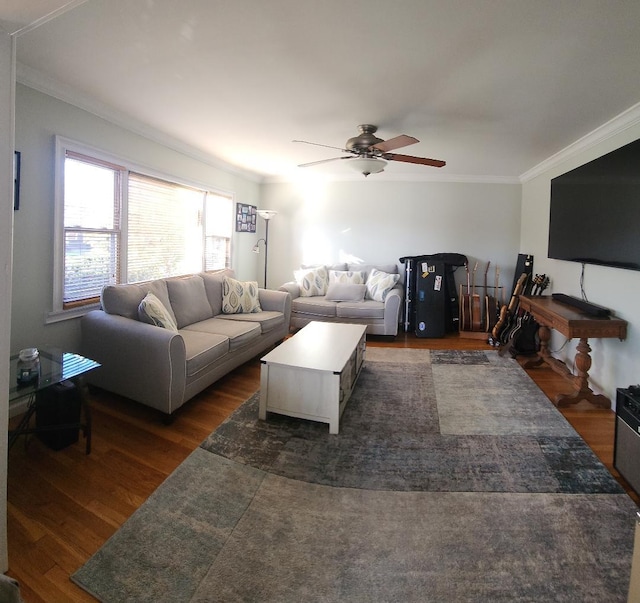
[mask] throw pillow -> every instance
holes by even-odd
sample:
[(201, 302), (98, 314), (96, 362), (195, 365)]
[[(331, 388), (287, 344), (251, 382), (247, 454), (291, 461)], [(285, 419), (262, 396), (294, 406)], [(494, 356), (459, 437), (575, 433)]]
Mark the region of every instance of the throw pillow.
[(363, 302), (366, 290), (366, 284), (335, 283), (328, 286), (326, 295), (326, 299), (330, 301)]
[(259, 303), (258, 284), (256, 281), (243, 282), (226, 276), (223, 277), (222, 300), (222, 314), (250, 313), (261, 312), (262, 310)]
[(320, 267), (313, 269), (303, 269), (294, 271), (294, 277), (300, 289), (300, 297), (323, 296), (326, 294), (328, 283), (328, 272), (326, 267)]
[(380, 271), (374, 268), (373, 267), (366, 282), (367, 292), (367, 297), (376, 301), (384, 302), (388, 293), (397, 283), (400, 277), (400, 274), (392, 274)]
[(157, 296), (149, 291), (140, 303), (138, 307), (138, 315), (140, 320), (147, 323), (174, 331), (178, 331), (177, 326), (173, 318), (170, 313)]
[(329, 270), (329, 286), (336, 283), (345, 284), (353, 284), (357, 285), (366, 283), (366, 273), (361, 271), (345, 271)]

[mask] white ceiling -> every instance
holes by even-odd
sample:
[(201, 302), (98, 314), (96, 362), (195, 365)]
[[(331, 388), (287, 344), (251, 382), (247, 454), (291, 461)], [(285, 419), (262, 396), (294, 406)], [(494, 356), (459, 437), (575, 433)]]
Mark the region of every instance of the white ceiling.
[[(640, 2), (636, 0), (325, 0), (91, 0), (84, 2), (11, 0), (0, 7), (0, 20), (27, 24), (64, 6), (58, 15), (18, 37), (19, 81), (41, 88), (132, 128), (262, 176), (286, 176), (301, 172), (297, 164), (342, 155), (338, 150), (292, 143), (296, 138), (341, 148), (361, 123), (377, 124), (382, 139), (408, 133), (422, 141), (397, 152), (447, 160), (443, 169), (392, 162), (382, 174), (370, 178), (470, 177), (514, 179), (640, 101)], [(320, 173), (349, 173), (347, 163), (339, 161), (304, 169)]]

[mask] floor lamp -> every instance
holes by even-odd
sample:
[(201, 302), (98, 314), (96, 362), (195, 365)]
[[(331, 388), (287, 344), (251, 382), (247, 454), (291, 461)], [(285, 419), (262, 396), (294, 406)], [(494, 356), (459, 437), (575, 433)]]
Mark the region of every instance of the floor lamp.
[(264, 241), (265, 250), (264, 269), (264, 288), (267, 289), (267, 270), (268, 248), (268, 241), (269, 221), (278, 213), (273, 210), (258, 210), (257, 212), (259, 216), (265, 220), (265, 239), (259, 239), (255, 245), (252, 250), (255, 253), (259, 253), (259, 245), (260, 241)]

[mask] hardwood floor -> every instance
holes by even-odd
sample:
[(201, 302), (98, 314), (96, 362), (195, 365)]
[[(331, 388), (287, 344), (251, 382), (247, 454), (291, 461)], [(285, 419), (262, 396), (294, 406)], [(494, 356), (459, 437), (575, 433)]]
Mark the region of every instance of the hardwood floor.
[[(49, 449), (36, 438), (17, 441), (9, 455), (8, 500), (9, 574), (21, 583), (22, 596), (27, 603), (75, 602), (96, 601), (69, 580), (69, 576), (95, 552), (193, 450), (239, 405), (259, 388), (260, 363), (255, 359), (221, 380), (181, 408), (172, 425), (165, 425), (155, 411), (102, 391), (92, 391), (93, 425), (93, 449), (91, 455), (85, 455), (83, 442), (57, 452)], [(627, 490), (638, 505), (639, 500), (613, 468), (614, 412), (582, 404), (562, 411), (564, 415)], [(442, 339), (420, 339), (410, 334), (401, 334), (396, 339), (370, 338), (367, 345), (436, 349), (489, 349), (485, 342), (452, 335)], [(567, 391), (567, 382), (547, 367), (527, 371), (551, 400), (557, 392)]]

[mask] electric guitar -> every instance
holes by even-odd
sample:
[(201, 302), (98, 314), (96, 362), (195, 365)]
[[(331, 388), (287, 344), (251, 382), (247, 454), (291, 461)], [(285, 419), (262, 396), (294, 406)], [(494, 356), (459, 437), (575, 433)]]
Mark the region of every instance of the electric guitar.
[(525, 284), (528, 278), (528, 273), (522, 273), (517, 282), (510, 301), (508, 305), (504, 305), (501, 309), (499, 318), (492, 332), (489, 343), (497, 347), (506, 342), (505, 336), (511, 328), (515, 319), (515, 314), (517, 310), (520, 295), (524, 289)]

